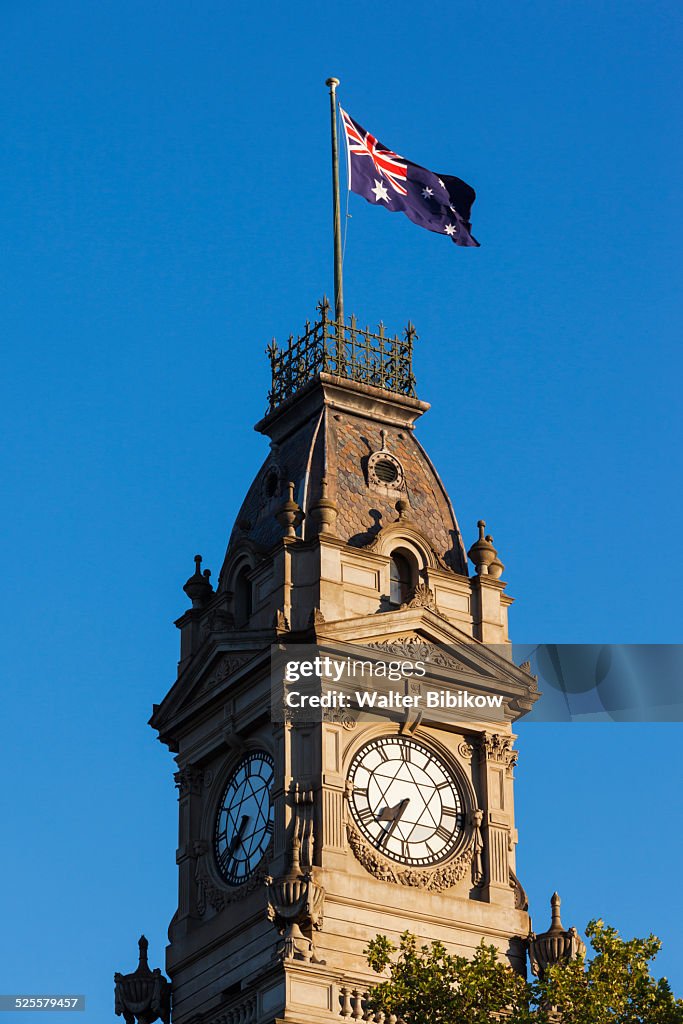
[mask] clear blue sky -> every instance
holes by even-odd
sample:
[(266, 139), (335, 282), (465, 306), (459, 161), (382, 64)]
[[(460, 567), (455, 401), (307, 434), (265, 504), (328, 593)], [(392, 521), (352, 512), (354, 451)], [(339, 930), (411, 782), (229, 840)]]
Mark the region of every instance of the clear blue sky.
[[(301, 4), (5, 2), (0, 7), (2, 366), (3, 589), (1, 867), (4, 890), (0, 990), (84, 990), (93, 1024), (112, 1016), (112, 972), (133, 969), (139, 931), (149, 935), (151, 964), (162, 966), (166, 926), (175, 908), (176, 808), (171, 759), (145, 722), (173, 680), (178, 640), (172, 621), (187, 606), (181, 587), (199, 550), (217, 573), (234, 515), (266, 446), (250, 427), (263, 414), (268, 384), (264, 345), (299, 328), (331, 281), (327, 75), (341, 78), (340, 98), (351, 114), (388, 144), (418, 163), (463, 177), (478, 190), (472, 222), (482, 248), (466, 251), (351, 197), (346, 270), (347, 310), (398, 329), (411, 317), (420, 332), (416, 363), (420, 396), (433, 403), (420, 434), (450, 490), (468, 545), (483, 515), (506, 565), (516, 640), (557, 642), (680, 642), (681, 364), (681, 7), (672, 2), (415, 5), (404, 2)], [(629, 935), (655, 931), (669, 946), (659, 965), (683, 994), (680, 961), (680, 726), (521, 726), (518, 780), (519, 867), (538, 930), (548, 922), (547, 898), (558, 887), (568, 924), (600, 915)]]

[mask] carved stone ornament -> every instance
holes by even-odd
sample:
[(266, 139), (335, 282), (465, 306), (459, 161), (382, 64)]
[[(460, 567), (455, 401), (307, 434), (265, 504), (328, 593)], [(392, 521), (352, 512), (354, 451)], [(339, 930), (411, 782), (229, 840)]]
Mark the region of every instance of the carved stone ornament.
[(204, 866), (202, 859), (198, 859), (195, 874), (195, 880), (197, 887), (197, 909), (200, 915), (204, 916), (208, 903), (215, 911), (220, 912), (230, 905), (244, 898), (249, 894), (262, 888), (267, 875), (267, 865), (272, 853), (272, 846), (267, 850), (261, 863), (250, 878), (241, 885), (229, 888), (221, 885), (216, 885), (209, 876)]
[(414, 661), (423, 661), (464, 672), (468, 667), (459, 660), (445, 652), (439, 647), (424, 640), (420, 636), (412, 636), (400, 637), (394, 640), (374, 642), (366, 645), (369, 649), (373, 649)]
[(417, 888), (432, 892), (440, 892), (452, 887), (464, 878), (472, 864), (474, 852), (474, 833), (466, 847), (456, 858), (434, 868), (425, 869), (402, 867), (389, 861), (366, 842), (351, 821), (346, 823), (349, 844), (354, 854), (363, 867), (371, 874), (380, 880)]
[(275, 614), (274, 619), (274, 626), (277, 633), (284, 633), (289, 632), (290, 628), (289, 620), (282, 609), (278, 609)]
[(170, 1003), (171, 991), (169, 982), (161, 973), (159, 967), (151, 971), (148, 965), (148, 941), (143, 934), (139, 940), (139, 962), (136, 971), (125, 975), (116, 972), (114, 977), (115, 983), (115, 1014), (123, 1017), (126, 1024), (153, 1024), (159, 1019), (165, 1024), (170, 1023)]
[(401, 609), (423, 607), (433, 611), (438, 612), (436, 604), (434, 592), (425, 583), (418, 583), (413, 590), (412, 595), (408, 601), (401, 605)]
[(345, 730), (350, 731), (354, 730), (357, 726), (357, 722), (353, 715), (348, 712), (333, 708), (325, 708), (322, 712), (322, 721), (332, 724), (340, 724)]
[(524, 911), (528, 911), (529, 903), (527, 894), (521, 883), (511, 868), (510, 871), (510, 888), (514, 891), (515, 897), (515, 909)]
[(532, 932), (529, 938), (529, 957), (533, 974), (542, 978), (549, 967), (562, 962), (567, 962), (584, 958), (586, 951), (586, 947), (574, 927), (565, 930), (561, 922), (560, 911), (561, 899), (556, 891), (551, 898), (551, 912), (552, 918), (549, 930), (538, 935)]
[(250, 659), (253, 655), (249, 654), (236, 655), (226, 654), (221, 657), (218, 663), (212, 671), (207, 677), (203, 685), (205, 689), (209, 689), (222, 682), (236, 671), (240, 667)]
[(513, 742), (512, 737), (498, 734), (485, 734), (482, 739), (482, 747), (487, 759), (504, 765), (508, 772), (510, 773), (517, 763), (518, 759), (518, 751), (512, 749)]
[(325, 618), (323, 614), (319, 608), (315, 607), (311, 611), (309, 618), (309, 625), (312, 626), (321, 625), (325, 623)]
[[(314, 830), (314, 789), (310, 786), (305, 786), (293, 780), (290, 785), (289, 796), (291, 805), (294, 809), (294, 817), (293, 826), (298, 858), (299, 870), (303, 869), (307, 871), (312, 868), (314, 860), (315, 837)], [(294, 847), (292, 856), (294, 860)]]
[(282, 940), (275, 955), (282, 960), (296, 960), (315, 963), (325, 963), (316, 956), (312, 931), (322, 928), (325, 889), (314, 880), (312, 868), (302, 865), (300, 857), (301, 845), (296, 831), (292, 840), (291, 870), (285, 875), (275, 879), (271, 877), (266, 878), (268, 897), (268, 916), (280, 933)]
[(462, 740), (458, 746), (458, 751), (461, 757), (466, 760), (471, 760), (475, 751), (475, 747), (471, 743), (466, 740)]
[(179, 800), (191, 794), (199, 794), (203, 779), (203, 771), (191, 765), (186, 765), (174, 773), (175, 784), (179, 792)]
[(471, 812), (470, 820), (473, 831), (472, 864), (472, 884), (476, 887), (482, 884), (484, 877), (484, 870), (483, 855), (484, 843), (481, 830), (484, 814), (482, 810), (478, 808)]

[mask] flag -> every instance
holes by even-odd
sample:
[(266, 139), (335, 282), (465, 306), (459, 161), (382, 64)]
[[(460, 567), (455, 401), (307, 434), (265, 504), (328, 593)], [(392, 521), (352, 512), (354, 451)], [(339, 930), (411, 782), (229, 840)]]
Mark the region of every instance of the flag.
[(364, 129), (340, 107), (347, 145), (349, 182), (350, 189), (374, 205), (382, 206), (392, 212), (402, 212), (417, 225), (449, 237), (459, 246), (479, 246), (470, 232), (470, 211), (476, 196), (474, 189), (459, 178), (444, 174), (439, 175), (405, 159), (381, 144), (376, 138)]

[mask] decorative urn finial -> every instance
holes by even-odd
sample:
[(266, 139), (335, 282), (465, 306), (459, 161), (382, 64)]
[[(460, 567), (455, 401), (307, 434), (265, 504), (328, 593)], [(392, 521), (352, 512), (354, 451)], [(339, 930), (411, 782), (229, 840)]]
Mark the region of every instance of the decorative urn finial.
[(531, 932), (529, 939), (529, 956), (532, 972), (542, 978), (548, 968), (558, 963), (581, 959), (585, 956), (586, 947), (574, 927), (564, 930), (560, 915), (561, 899), (556, 891), (551, 898), (551, 925), (547, 931), (538, 935)]
[(288, 498), (275, 514), (277, 520), (283, 529), (284, 536), (294, 538), (296, 535), (296, 529), (303, 520), (304, 515), (300, 507), (294, 499), (295, 482), (289, 481), (287, 485), (288, 491)]
[(139, 951), (139, 962), (136, 971), (125, 975), (116, 972), (114, 977), (115, 985), (115, 1014), (123, 1017), (126, 1024), (153, 1024), (159, 1019), (165, 1024), (170, 1024), (170, 984), (158, 968), (151, 970), (148, 965), (148, 941), (143, 934), (138, 941)]
[[(477, 522), (479, 533), (477, 541), (469, 549), (468, 556), (475, 566), (475, 570), (478, 575), (490, 575), (495, 576), (495, 570), (491, 574), (490, 569), (491, 565), (497, 562), (497, 552), (492, 543), (492, 538), (484, 533), (486, 524), (483, 519)], [(498, 563), (500, 569), (499, 576), (503, 568), (502, 563)]]
[(338, 512), (338, 506), (328, 495), (328, 488), (327, 477), (323, 476), (321, 483), (321, 493), (319, 499), (310, 509), (311, 515), (317, 526), (319, 534), (324, 535), (331, 535), (335, 533), (335, 528)]
[(183, 590), (191, 600), (193, 608), (200, 608), (206, 603), (213, 593), (213, 588), (210, 582), (211, 571), (206, 569), (202, 572), (201, 567), (202, 559), (202, 555), (194, 555), (195, 567), (195, 572), (187, 581), (183, 586)]

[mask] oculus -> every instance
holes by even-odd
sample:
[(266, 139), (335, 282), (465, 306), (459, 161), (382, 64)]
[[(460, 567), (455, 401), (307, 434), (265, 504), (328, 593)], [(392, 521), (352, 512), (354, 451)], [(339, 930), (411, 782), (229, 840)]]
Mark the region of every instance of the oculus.
[(387, 858), (406, 865), (424, 867), (443, 862), (453, 854), (460, 844), (464, 826), (463, 798), (452, 772), (444, 760), (427, 746), (411, 738), (400, 736), (373, 739), (359, 750), (352, 761), (349, 772), (351, 812), (355, 823), (365, 839)]
[(230, 775), (221, 800), (217, 816), (215, 834), (215, 850), (218, 867), (222, 878), (231, 885), (240, 885), (252, 876), (268, 848), (273, 830), (273, 808), (271, 796), (273, 777), (273, 760), (266, 752), (254, 751), (242, 758)]
[(374, 453), (369, 457), (367, 470), (369, 483), (376, 488), (393, 493), (404, 489), (405, 481), (403, 467), (397, 458), (385, 450), (381, 450)]

